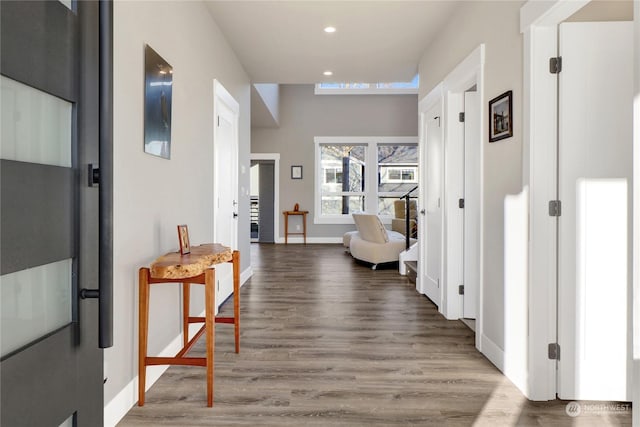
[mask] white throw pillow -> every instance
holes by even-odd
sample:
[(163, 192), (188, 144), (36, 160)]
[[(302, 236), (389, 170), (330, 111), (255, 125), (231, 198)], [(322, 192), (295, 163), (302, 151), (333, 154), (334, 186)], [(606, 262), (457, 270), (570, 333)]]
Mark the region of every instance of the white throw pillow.
[(355, 223), (361, 238), (363, 240), (375, 243), (387, 243), (389, 240), (386, 228), (384, 226), (377, 215), (371, 214), (352, 214)]

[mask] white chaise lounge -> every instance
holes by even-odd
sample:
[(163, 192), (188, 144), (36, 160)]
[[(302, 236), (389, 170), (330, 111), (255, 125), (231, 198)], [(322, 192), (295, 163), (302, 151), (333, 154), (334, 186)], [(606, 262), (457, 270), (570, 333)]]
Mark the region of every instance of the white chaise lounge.
[[(351, 254), (356, 259), (372, 264), (372, 269), (376, 269), (379, 264), (399, 261), (399, 255), (405, 248), (406, 242), (404, 236), (397, 232), (387, 230), (382, 223), (377, 215), (371, 214), (352, 214), (358, 232), (351, 232), (346, 234), (343, 238), (343, 243), (348, 246)], [(410, 239), (411, 244), (415, 243), (416, 239)]]

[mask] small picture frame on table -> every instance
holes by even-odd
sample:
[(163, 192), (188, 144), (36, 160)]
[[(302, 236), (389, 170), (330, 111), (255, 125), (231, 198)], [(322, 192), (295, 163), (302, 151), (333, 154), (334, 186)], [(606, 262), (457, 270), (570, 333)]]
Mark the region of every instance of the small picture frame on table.
[(177, 226), (179, 242), (180, 246), (180, 255), (190, 254), (190, 243), (187, 225), (182, 224)]
[(300, 165), (294, 165), (292, 166), (291, 167), (291, 179), (302, 179), (303, 177), (303, 167)]
[(514, 136), (513, 135), (513, 116), (512, 109), (513, 99), (512, 91), (508, 91), (489, 101), (489, 142), (493, 142)]

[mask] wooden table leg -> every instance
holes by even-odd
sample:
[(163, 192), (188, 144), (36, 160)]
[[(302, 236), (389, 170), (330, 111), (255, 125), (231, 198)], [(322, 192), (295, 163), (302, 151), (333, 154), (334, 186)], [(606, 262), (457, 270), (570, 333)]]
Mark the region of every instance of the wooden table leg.
[(183, 283), (183, 343), (183, 347), (186, 347), (189, 341), (189, 323), (190, 301), (190, 283)]
[(306, 236), (307, 232), (306, 217), (306, 213), (303, 213), (303, 233), (304, 243), (306, 246)]
[(149, 284), (150, 270), (147, 268), (140, 268), (139, 273), (139, 353), (138, 357), (139, 361), (138, 396), (139, 394), (138, 406), (143, 406), (145, 399), (146, 373), (146, 362), (148, 339), (149, 298)]
[(284, 213), (285, 225), (285, 244), (288, 244), (288, 214), (286, 213)]
[(205, 307), (206, 353), (207, 387), (207, 407), (213, 407), (213, 395), (214, 389), (213, 385), (214, 377), (214, 359), (215, 337), (215, 320), (214, 316), (215, 298), (215, 270), (211, 268), (205, 270)]
[(239, 354), (240, 348), (239, 338), (240, 328), (240, 261), (240, 252), (236, 250), (233, 253), (233, 263), (234, 297), (234, 310), (235, 344), (235, 352)]

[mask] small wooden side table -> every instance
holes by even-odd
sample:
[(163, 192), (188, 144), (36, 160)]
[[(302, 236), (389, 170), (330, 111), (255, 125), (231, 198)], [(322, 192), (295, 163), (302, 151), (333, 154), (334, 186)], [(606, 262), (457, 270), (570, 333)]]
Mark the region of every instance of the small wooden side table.
[[(142, 267), (139, 271), (139, 394), (138, 406), (144, 406), (145, 397), (146, 367), (153, 365), (177, 365), (204, 366), (207, 370), (207, 406), (213, 406), (214, 354), (215, 342), (215, 323), (227, 323), (235, 325), (235, 352), (239, 353), (239, 272), (240, 252), (218, 244), (205, 244), (191, 247), (191, 253), (184, 255), (174, 252), (164, 255), (153, 262), (150, 268)], [(173, 357), (147, 357), (148, 339), (150, 285), (160, 283), (183, 283), (183, 325), (184, 347)], [(233, 285), (234, 317), (215, 317), (215, 269), (210, 266), (226, 262), (233, 263)], [(189, 317), (190, 284), (205, 285), (205, 317)], [(203, 334), (206, 334), (206, 357), (185, 357)], [(190, 341), (188, 334), (190, 323), (205, 323)]]
[[(283, 211), (284, 216), (285, 230), (285, 244), (288, 244), (288, 235), (303, 235), (304, 240), (304, 244), (306, 244), (306, 220), (308, 211)], [(289, 216), (295, 216), (297, 215), (302, 215), (303, 228), (303, 232), (294, 232), (290, 233), (288, 229), (289, 221)]]

